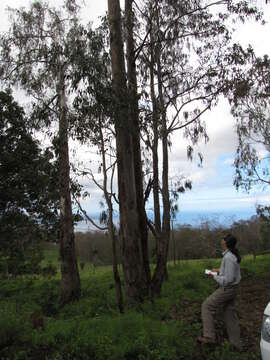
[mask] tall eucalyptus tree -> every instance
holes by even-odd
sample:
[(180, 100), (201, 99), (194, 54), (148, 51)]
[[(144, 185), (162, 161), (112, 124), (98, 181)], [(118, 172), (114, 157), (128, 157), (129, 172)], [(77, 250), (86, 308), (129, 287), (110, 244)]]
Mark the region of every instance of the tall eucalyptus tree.
[(62, 282), (61, 289), (61, 303), (64, 304), (78, 298), (80, 294), (80, 281), (75, 251), (71, 196), (70, 179), (69, 147), (68, 142), (70, 122), (72, 115), (70, 107), (70, 101), (68, 97), (72, 90), (74, 59), (78, 56), (78, 52), (86, 39), (82, 39), (84, 34), (79, 24), (78, 13), (79, 8), (74, 0), (66, 0), (61, 9), (56, 9), (41, 1), (33, 2), (28, 10), (23, 8), (15, 10), (10, 9), (11, 21), (9, 32), (1, 36), (1, 49), (0, 70), (1, 80), (11, 85), (16, 85), (25, 90), (32, 100), (32, 107), (33, 119), (40, 119), (35, 125), (40, 129), (48, 126), (51, 131), (54, 122), (58, 123), (59, 131), (55, 141), (59, 158), (59, 187), (60, 209), (60, 247)]
[[(238, 146), (234, 164), (236, 172), (235, 173), (234, 185), (238, 188), (242, 188), (248, 192), (255, 186), (268, 187), (270, 184), (269, 156), (270, 150), (270, 125), (269, 121), (270, 113), (269, 101), (270, 93), (270, 60), (268, 54), (261, 57), (257, 57), (251, 48), (244, 49), (239, 46), (234, 50), (237, 54), (237, 60), (234, 65), (235, 69), (227, 95), (229, 99), (233, 116), (236, 118), (236, 126), (238, 138)], [(243, 69), (243, 63), (247, 63)]]
[[(126, 284), (130, 284), (132, 277), (128, 275), (133, 262), (129, 260), (132, 252), (137, 263), (133, 268), (132, 274), (137, 273), (138, 284), (134, 285), (139, 289), (142, 272), (149, 271), (148, 256), (142, 245), (147, 243), (134, 240), (143, 234), (145, 229), (145, 219), (140, 211), (142, 197), (139, 136), (142, 127), (140, 113), (143, 108), (147, 108), (145, 114), (146, 144), (151, 147), (153, 159), (153, 186), (155, 217), (155, 233), (157, 237), (157, 264), (151, 284), (152, 295), (159, 295), (164, 280), (167, 276), (167, 260), (170, 232), (170, 221), (171, 201), (169, 191), (169, 161), (168, 150), (170, 146), (170, 136), (174, 131), (183, 129), (186, 137), (190, 138), (192, 144), (187, 147), (188, 158), (193, 158), (193, 147), (203, 136), (206, 142), (208, 138), (201, 116), (216, 103), (219, 95), (226, 89), (229, 64), (224, 61), (223, 52), (230, 44), (231, 35), (225, 24), (228, 19), (239, 18), (243, 22), (245, 14), (257, 16), (257, 12), (244, 1), (233, 2), (229, 0), (209, 1), (196, 0), (192, 1), (150, 0), (142, 4), (129, 0), (125, 1), (125, 26), (122, 25), (119, 0), (108, 0), (113, 80), (113, 90), (117, 105), (114, 114), (117, 147), (119, 184), (120, 218), (120, 231), (122, 235), (124, 270)], [(129, 223), (126, 212), (128, 208), (127, 203), (131, 209), (130, 213), (134, 214), (132, 225), (140, 226), (140, 231), (135, 232), (131, 226), (128, 237), (124, 226)], [(162, 143), (162, 181), (160, 181), (158, 147), (159, 139)], [(126, 42), (126, 71), (123, 44), (123, 28)], [(137, 291), (128, 293), (134, 299), (137, 295)], [(138, 20), (135, 26), (135, 10)], [(186, 188), (190, 188), (190, 183), (186, 181)], [(140, 59), (140, 65), (136, 66), (137, 59)], [(160, 204), (160, 194), (161, 192), (162, 210)], [(149, 273), (146, 272), (149, 285)], [(198, 154), (201, 162), (202, 155)]]
[[(193, 156), (193, 146), (202, 138), (208, 140), (205, 125), (202, 119), (202, 115), (217, 103), (218, 98), (226, 89), (228, 75), (231, 71), (223, 53), (229, 46), (231, 42), (231, 32), (226, 26), (227, 20), (237, 19), (244, 20), (244, 14), (257, 16), (257, 10), (251, 7), (245, 2), (239, 1), (233, 4), (230, 0), (210, 1), (195, 0), (193, 1), (149, 0), (138, 11), (141, 15), (142, 21), (136, 35), (140, 52), (140, 88), (144, 97), (144, 104), (148, 104), (145, 115), (146, 143), (151, 149), (153, 166), (153, 174), (154, 222), (157, 241), (157, 264), (152, 282), (152, 293), (160, 294), (162, 282), (167, 276), (166, 266), (170, 234), (170, 221), (169, 166), (168, 150), (170, 146), (172, 132), (179, 130), (184, 130), (184, 136), (192, 140), (187, 149), (187, 155), (191, 160)], [(162, 179), (160, 181), (158, 153), (159, 139), (162, 145)], [(202, 162), (202, 153), (198, 157)]]
[(129, 113), (132, 123), (132, 140), (133, 146), (134, 166), (136, 190), (137, 209), (139, 218), (139, 223), (141, 247), (143, 262), (143, 268), (145, 279), (145, 296), (149, 294), (151, 279), (148, 249), (148, 236), (147, 219), (144, 201), (143, 181), (142, 162), (141, 148), (140, 139), (141, 141), (139, 111), (138, 98), (137, 71), (136, 60), (136, 46), (134, 38), (135, 14), (133, 10), (134, 0), (125, 0), (125, 22), (126, 44), (127, 77)]
[[(133, 135), (135, 136), (136, 132), (131, 115), (131, 107), (127, 97), (128, 92), (123, 44), (122, 25), (121, 14), (119, 0), (108, 0), (108, 8), (110, 35), (110, 41), (112, 68), (112, 73), (114, 104), (114, 111), (113, 116), (115, 127), (118, 176), (118, 189), (120, 216), (120, 233), (122, 252), (122, 258), (125, 288), (127, 300), (130, 304), (139, 302), (143, 300), (147, 287), (146, 275), (143, 264), (144, 260), (142, 251), (142, 247), (140, 225), (137, 196), (135, 172), (134, 149)], [(133, 111), (137, 109), (132, 108)]]

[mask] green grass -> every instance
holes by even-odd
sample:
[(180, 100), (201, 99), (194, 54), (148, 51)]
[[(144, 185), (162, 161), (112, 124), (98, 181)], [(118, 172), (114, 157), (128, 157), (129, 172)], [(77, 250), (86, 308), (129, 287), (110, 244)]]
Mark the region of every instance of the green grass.
[[(149, 300), (136, 309), (128, 309), (123, 316), (118, 313), (111, 267), (100, 267), (94, 272), (88, 263), (80, 273), (81, 277), (82, 293), (80, 301), (67, 305), (62, 309), (58, 307), (60, 284), (60, 276), (57, 253), (55, 247), (45, 248), (45, 257), (42, 266), (46, 266), (49, 262), (58, 266), (58, 274), (49, 280), (39, 276), (34, 278), (28, 277), (0, 281), (0, 359), (72, 359), (123, 360), (127, 359), (150, 360), (204, 359), (215, 360), (250, 360), (260, 359), (259, 354), (249, 353), (238, 354), (233, 352), (227, 343), (214, 350), (209, 351), (202, 349), (199, 357), (196, 339), (201, 329), (201, 322), (198, 313), (187, 316), (184, 304), (189, 304), (189, 310), (194, 305), (197, 311), (199, 305), (213, 290), (214, 286), (212, 281), (204, 276), (203, 272), (206, 267), (215, 267), (219, 264), (218, 260), (205, 259), (200, 261), (181, 261), (175, 266), (169, 263), (169, 281), (164, 284), (161, 297), (152, 304)], [(242, 267), (244, 276), (251, 277), (261, 276), (266, 271), (270, 272), (270, 255), (258, 257), (255, 263), (251, 257), (244, 257)], [(42, 313), (45, 318), (45, 329), (33, 329), (30, 319), (31, 314), (36, 311)]]

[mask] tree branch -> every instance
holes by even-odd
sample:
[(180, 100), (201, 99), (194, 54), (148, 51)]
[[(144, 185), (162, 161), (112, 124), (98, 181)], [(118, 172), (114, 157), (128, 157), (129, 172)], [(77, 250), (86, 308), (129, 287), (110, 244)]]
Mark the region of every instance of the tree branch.
[(77, 198), (73, 195), (74, 197), (74, 199), (80, 210), (88, 221), (94, 226), (98, 229), (103, 231), (108, 230), (108, 227), (102, 227), (96, 224), (93, 219), (90, 218), (86, 212), (82, 207), (80, 203)]
[(151, 221), (151, 220), (147, 218), (147, 224), (154, 237), (157, 238), (157, 233), (155, 229), (154, 225)]
[(209, 109), (210, 109), (211, 106), (209, 104), (207, 107), (191, 120), (188, 122), (177, 127), (172, 128), (171, 125), (168, 129), (168, 133), (173, 132), (171, 131), (179, 130), (188, 126), (192, 123), (196, 121), (201, 115)]
[(150, 177), (147, 185), (146, 188), (144, 195), (144, 203), (145, 205), (150, 195), (153, 184), (153, 179)]

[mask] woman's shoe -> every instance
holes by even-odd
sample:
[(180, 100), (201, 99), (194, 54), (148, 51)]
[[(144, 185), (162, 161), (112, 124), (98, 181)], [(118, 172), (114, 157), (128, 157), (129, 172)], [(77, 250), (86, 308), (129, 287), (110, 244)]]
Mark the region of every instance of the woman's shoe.
[(197, 341), (201, 344), (208, 344), (210, 345), (217, 344), (216, 340), (214, 339), (202, 336), (199, 336), (197, 339)]

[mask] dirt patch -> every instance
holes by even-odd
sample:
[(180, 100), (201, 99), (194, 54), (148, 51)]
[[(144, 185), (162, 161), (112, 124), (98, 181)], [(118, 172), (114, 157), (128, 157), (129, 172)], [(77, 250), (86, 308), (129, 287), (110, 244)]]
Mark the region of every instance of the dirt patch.
[[(270, 300), (270, 273), (266, 273), (262, 276), (258, 277), (247, 277), (242, 280), (237, 300), (237, 308), (239, 317), (241, 332), (241, 337), (243, 344), (243, 349), (245, 352), (260, 353), (260, 339), (261, 327), (264, 309)], [(201, 303), (197, 301), (189, 301), (185, 299), (181, 299), (178, 303), (174, 305), (171, 311), (171, 317), (178, 320), (181, 320), (189, 324), (197, 323), (201, 323)], [(225, 327), (219, 316), (217, 316), (216, 322), (217, 334), (218, 338), (222, 343), (227, 337)]]
[(259, 344), (260, 342), (260, 337), (263, 314), (264, 310), (266, 306), (270, 300), (270, 275), (269, 273), (259, 278), (255, 277), (242, 280), (238, 300), (238, 306), (237, 306), (239, 315), (241, 331), (241, 336), (243, 343), (244, 347), (247, 351), (254, 352), (258, 352), (260, 348)]

